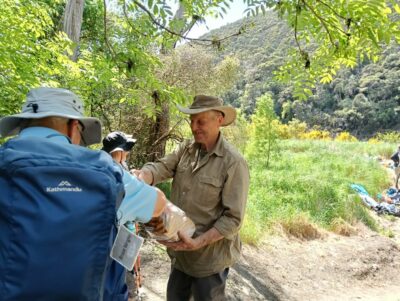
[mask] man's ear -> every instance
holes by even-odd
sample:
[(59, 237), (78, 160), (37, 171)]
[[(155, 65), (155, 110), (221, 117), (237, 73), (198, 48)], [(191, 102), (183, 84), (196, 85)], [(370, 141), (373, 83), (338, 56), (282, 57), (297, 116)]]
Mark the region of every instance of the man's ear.
[(71, 140), (72, 144), (76, 144), (76, 145), (80, 144), (81, 138), (79, 131), (74, 129), (77, 127), (79, 122), (80, 121), (71, 119), (71, 120), (68, 121), (67, 128), (67, 135)]
[(218, 116), (218, 120), (220, 127), (223, 123), (225, 118), (223, 114), (221, 114)]
[(74, 127), (76, 126), (75, 123), (79, 122), (76, 120), (70, 119), (67, 124), (67, 135), (71, 140), (73, 133), (74, 135)]

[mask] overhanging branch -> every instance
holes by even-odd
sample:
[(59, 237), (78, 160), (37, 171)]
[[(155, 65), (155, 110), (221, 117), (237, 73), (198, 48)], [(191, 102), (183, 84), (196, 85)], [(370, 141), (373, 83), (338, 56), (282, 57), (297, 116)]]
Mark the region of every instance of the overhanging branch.
[(148, 8), (141, 3), (135, 0), (131, 1), (135, 4), (148, 15), (151, 21), (159, 28), (164, 30), (172, 35), (177, 36), (183, 39), (191, 41), (206, 42), (213, 44), (221, 42), (234, 36), (238, 36), (242, 33), (239, 29), (239, 32), (233, 34), (223, 38), (219, 39), (211, 39), (191, 38), (184, 35), (176, 32), (170, 29), (159, 22), (156, 18), (149, 10)]
[(104, 27), (104, 40), (107, 47), (110, 51), (115, 58), (115, 52), (108, 40), (107, 27), (107, 15), (106, 0), (103, 0), (104, 12), (103, 10)]

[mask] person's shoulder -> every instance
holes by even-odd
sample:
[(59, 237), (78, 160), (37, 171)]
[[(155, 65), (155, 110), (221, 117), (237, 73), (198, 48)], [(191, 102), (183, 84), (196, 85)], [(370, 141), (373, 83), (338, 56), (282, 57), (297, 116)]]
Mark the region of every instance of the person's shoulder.
[(225, 155), (233, 158), (234, 159), (242, 161), (242, 160), (245, 161), (244, 157), (243, 156), (235, 146), (229, 142), (224, 138), (223, 145), (225, 151)]
[(246, 167), (247, 169), (247, 162), (244, 157), (234, 145), (224, 139), (223, 148), (224, 148), (224, 152), (223, 156), (224, 160), (228, 166), (242, 165)]
[(177, 148), (181, 150), (188, 149), (189, 149), (193, 148), (195, 143), (194, 139), (184, 139), (183, 141), (178, 144)]
[(61, 158), (78, 162), (81, 164), (89, 166), (93, 168), (107, 170), (111, 172), (120, 174), (122, 177), (122, 167), (114, 161), (110, 155), (104, 151), (85, 147), (79, 145), (71, 144), (61, 144), (53, 141), (53, 145), (48, 145), (50, 152), (57, 155)]

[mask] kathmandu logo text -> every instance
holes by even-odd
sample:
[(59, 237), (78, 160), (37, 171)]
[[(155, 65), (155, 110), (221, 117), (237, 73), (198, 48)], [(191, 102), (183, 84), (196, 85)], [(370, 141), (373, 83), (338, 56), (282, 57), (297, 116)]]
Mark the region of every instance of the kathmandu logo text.
[(81, 188), (76, 186), (74, 187), (67, 181), (61, 181), (58, 185), (57, 187), (46, 187), (46, 191), (49, 192), (81, 192), (82, 190)]

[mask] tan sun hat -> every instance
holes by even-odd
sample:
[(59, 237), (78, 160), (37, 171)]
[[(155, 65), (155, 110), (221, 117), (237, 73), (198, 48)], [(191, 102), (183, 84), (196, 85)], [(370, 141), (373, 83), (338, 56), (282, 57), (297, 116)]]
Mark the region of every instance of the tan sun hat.
[(30, 119), (38, 119), (48, 117), (61, 117), (78, 120), (83, 124), (84, 128), (82, 134), (85, 145), (100, 143), (101, 139), (101, 123), (99, 119), (91, 117), (85, 117), (83, 104), (80, 98), (69, 90), (58, 88), (38, 87), (40, 88), (31, 89), (27, 95), (26, 101), (22, 107), (22, 113), (4, 117), (0, 119), (0, 137), (5, 137), (15, 135), (19, 133), (21, 129), (21, 124), (23, 120)]
[(186, 114), (191, 115), (201, 113), (207, 111), (214, 110), (222, 112), (224, 116), (224, 121), (221, 126), (226, 126), (232, 123), (236, 118), (236, 111), (234, 107), (228, 106), (224, 106), (222, 100), (218, 98), (210, 96), (202, 95), (195, 96), (192, 104), (189, 108), (185, 108), (179, 105), (178, 105), (178, 110)]

